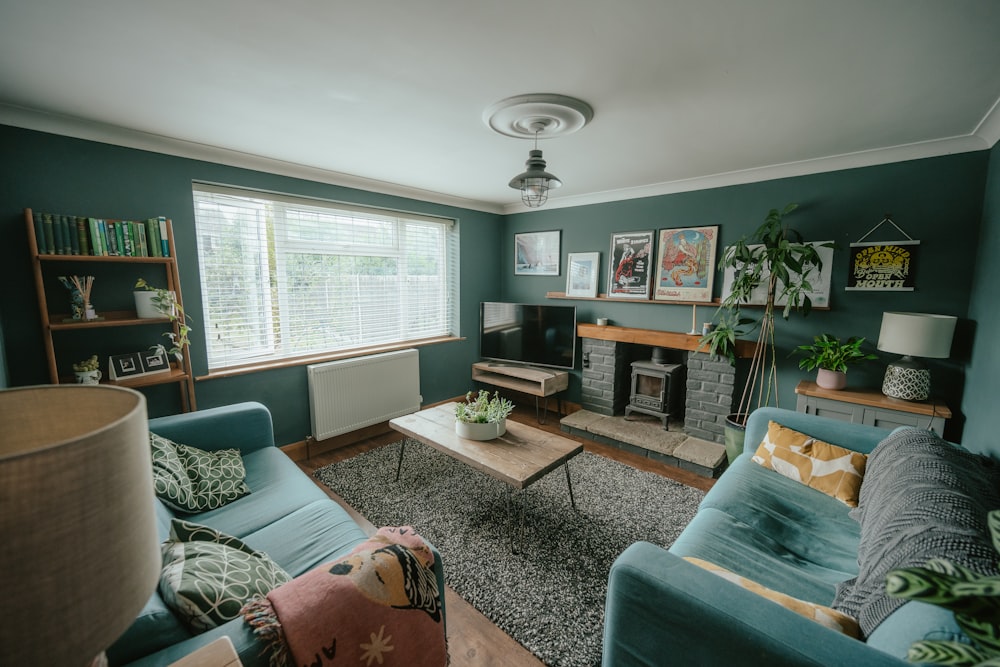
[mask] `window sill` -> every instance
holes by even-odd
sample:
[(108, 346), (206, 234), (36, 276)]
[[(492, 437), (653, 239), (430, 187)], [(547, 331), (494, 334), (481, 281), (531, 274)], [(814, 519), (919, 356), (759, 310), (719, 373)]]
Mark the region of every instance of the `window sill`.
[(219, 369), (210, 372), (206, 375), (195, 377), (198, 382), (230, 377), (271, 370), (353, 358), (380, 353), (467, 340), (463, 336), (443, 336), (391, 344), (359, 348), (333, 353), (268, 361)]

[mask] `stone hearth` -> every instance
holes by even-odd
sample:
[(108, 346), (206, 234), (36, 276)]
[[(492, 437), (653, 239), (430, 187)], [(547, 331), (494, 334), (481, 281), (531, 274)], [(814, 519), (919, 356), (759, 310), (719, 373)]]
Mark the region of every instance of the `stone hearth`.
[(655, 460), (693, 472), (704, 477), (717, 478), (724, 469), (726, 462), (725, 447), (720, 444), (689, 436), (684, 431), (680, 423), (674, 424), (666, 432), (658, 418), (644, 415), (631, 415), (627, 421), (623, 416), (607, 416), (584, 410), (579, 410), (561, 420), (561, 429), (574, 435), (617, 447)]

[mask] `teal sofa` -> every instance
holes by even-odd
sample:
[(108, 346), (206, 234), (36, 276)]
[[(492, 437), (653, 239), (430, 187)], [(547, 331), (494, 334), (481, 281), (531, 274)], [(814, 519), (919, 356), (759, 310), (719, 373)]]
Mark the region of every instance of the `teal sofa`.
[(858, 576), (860, 528), (842, 502), (752, 462), (752, 457), (771, 420), (829, 443), (869, 454), (891, 431), (772, 408), (756, 410), (747, 422), (746, 448), (707, 493), (695, 517), (668, 550), (648, 543), (635, 543), (622, 553), (611, 568), (606, 604), (603, 663), (604, 667), (626, 667), (636, 665), (728, 665), (903, 666), (908, 646), (917, 639), (961, 637), (951, 612), (927, 604), (909, 601), (894, 611), (863, 642), (832, 630), (684, 560), (686, 556), (703, 559), (792, 597), (829, 606), (835, 599), (837, 584)]
[[(368, 537), (342, 506), (335, 502), (274, 443), (271, 416), (266, 406), (250, 402), (149, 420), (150, 430), (175, 442), (207, 450), (234, 448), (240, 449), (246, 470), (246, 481), (252, 493), (222, 507), (199, 514), (177, 514), (154, 497), (161, 540), (167, 539), (171, 519), (175, 516), (206, 525), (241, 539), (249, 546), (265, 552), (293, 577), (346, 554)], [(244, 667), (267, 665), (263, 649), (242, 619), (237, 619), (202, 634), (192, 635), (164, 603), (159, 594), (155, 592), (136, 621), (108, 651), (109, 665), (166, 666), (225, 634), (231, 638)], [(439, 555), (435, 550), (435, 570), (440, 591), (444, 592), (444, 579)]]

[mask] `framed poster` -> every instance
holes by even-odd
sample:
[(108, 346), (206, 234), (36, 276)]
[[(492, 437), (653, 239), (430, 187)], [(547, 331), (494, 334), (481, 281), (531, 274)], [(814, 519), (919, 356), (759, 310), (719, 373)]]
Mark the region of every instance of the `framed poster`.
[[(833, 247), (823, 247), (823, 244), (832, 244), (832, 241), (808, 242), (815, 247), (822, 262), (822, 268), (818, 271), (814, 266), (806, 277), (814, 289), (806, 295), (810, 298), (813, 307), (828, 307), (830, 303), (830, 296), (833, 258)], [(762, 305), (766, 303), (767, 292), (768, 274), (764, 273), (761, 278), (761, 282), (747, 303), (751, 305)], [(724, 299), (731, 293), (735, 270), (727, 267), (723, 275), (723, 283), (722, 298)], [(779, 292), (776, 296), (776, 306), (784, 306), (787, 302), (787, 298), (782, 298), (779, 285)], [(760, 246), (750, 245), (751, 250)]]
[(716, 259), (717, 226), (665, 229), (659, 230), (656, 276), (652, 295), (655, 300), (674, 301), (711, 302)]
[(569, 253), (568, 258), (566, 297), (580, 297), (593, 298), (597, 296), (597, 290), (600, 252), (587, 252), (585, 253)]
[(515, 235), (515, 275), (534, 275), (549, 276), (560, 275), (560, 230), (555, 231), (520, 233)]
[(850, 248), (850, 272), (846, 287), (846, 291), (913, 291), (915, 287), (915, 275), (920, 241), (908, 240), (904, 241), (866, 243), (851, 243)]
[(646, 231), (619, 233), (612, 234), (608, 272), (608, 284), (607, 297), (614, 298), (648, 299), (651, 280), (651, 262), (653, 258), (652, 249), (654, 238), (654, 231)]

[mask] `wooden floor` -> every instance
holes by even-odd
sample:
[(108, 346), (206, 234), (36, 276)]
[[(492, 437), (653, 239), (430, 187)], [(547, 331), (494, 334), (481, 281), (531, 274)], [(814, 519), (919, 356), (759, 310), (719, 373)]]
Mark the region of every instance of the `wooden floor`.
[[(449, 652), (452, 667), (543, 667), (543, 663), (506, 634), (448, 587), (445, 600), (447, 619)], [(665, 476), (702, 490), (708, 490), (715, 481), (613, 447), (570, 436), (559, 429), (559, 419), (551, 413), (545, 425), (537, 424), (533, 408), (518, 407), (511, 418), (521, 422), (583, 442), (586, 450), (628, 464), (636, 468)], [(402, 437), (393, 431), (366, 439), (361, 442), (310, 458), (299, 465), (309, 473), (318, 468), (397, 441)], [(345, 507), (366, 531), (372, 534), (377, 529), (334, 493), (320, 484), (331, 497)]]

